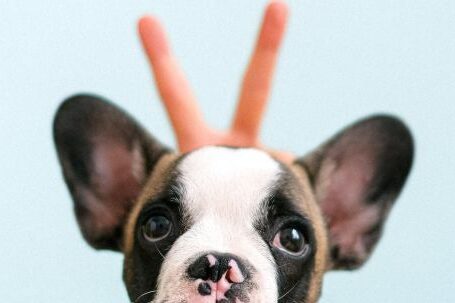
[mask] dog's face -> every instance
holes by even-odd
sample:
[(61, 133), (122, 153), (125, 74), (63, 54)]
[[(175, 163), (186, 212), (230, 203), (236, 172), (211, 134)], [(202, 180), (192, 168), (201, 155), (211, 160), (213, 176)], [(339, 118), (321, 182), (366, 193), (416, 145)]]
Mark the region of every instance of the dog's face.
[(124, 250), (126, 255), (125, 278), (133, 298), (150, 289), (157, 289), (155, 302), (217, 302), (225, 298), (229, 302), (277, 302), (278, 297), (293, 288), (294, 297), (304, 298), (312, 286), (316, 292), (320, 285), (311, 285), (312, 278), (319, 282), (326, 258), (326, 239), (321, 218), (308, 191), (302, 189), (303, 181), (295, 174), (264, 152), (254, 149), (235, 149), (223, 147), (206, 147), (182, 156), (164, 158), (161, 165), (167, 167), (157, 175), (153, 175), (128, 220)]
[(132, 302), (178, 303), (185, 302), (316, 302), (319, 296), (323, 274), (329, 269), (355, 269), (366, 261), (378, 240), (386, 217), (405, 180), (411, 166), (413, 149), (411, 136), (405, 126), (393, 117), (378, 116), (363, 120), (347, 128), (314, 152), (289, 164), (282, 163), (263, 151), (251, 148), (205, 147), (186, 154), (175, 154), (152, 138), (127, 115), (109, 103), (91, 96), (76, 96), (65, 102), (58, 111), (54, 125), (54, 135), (65, 178), (75, 203), (75, 211), (84, 237), (94, 248), (120, 250), (125, 254), (124, 279)]

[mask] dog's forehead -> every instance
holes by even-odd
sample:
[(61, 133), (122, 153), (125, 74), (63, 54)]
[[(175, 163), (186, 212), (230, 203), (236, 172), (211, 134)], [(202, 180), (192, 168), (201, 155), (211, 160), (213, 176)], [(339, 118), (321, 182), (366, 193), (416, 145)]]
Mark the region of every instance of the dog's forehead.
[(206, 147), (186, 155), (176, 167), (183, 190), (183, 203), (193, 216), (212, 214), (242, 217), (251, 217), (259, 210), (259, 206), (267, 197), (273, 189), (282, 172), (280, 164), (266, 153), (257, 149), (243, 148), (236, 149), (223, 147)]

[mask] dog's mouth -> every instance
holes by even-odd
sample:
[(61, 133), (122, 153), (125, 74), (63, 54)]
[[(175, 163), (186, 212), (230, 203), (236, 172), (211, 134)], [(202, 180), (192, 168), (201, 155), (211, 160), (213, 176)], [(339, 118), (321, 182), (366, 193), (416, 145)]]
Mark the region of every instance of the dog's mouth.
[[(135, 300), (130, 303), (170, 303), (170, 301), (166, 300), (163, 301), (154, 299), (154, 293), (156, 293), (156, 291), (151, 291), (145, 293), (141, 295)], [(188, 303), (210, 303), (227, 302), (225, 303), (231, 302), (248, 303), (249, 301), (250, 300), (244, 301), (243, 301), (236, 299), (228, 299), (218, 300), (214, 297), (210, 297), (212, 298), (206, 298), (202, 299), (199, 301), (185, 301), (182, 302)], [(178, 300), (179, 303), (181, 303), (182, 301)]]
[[(225, 290), (223, 286), (213, 282), (199, 281), (194, 281), (194, 285), (198, 285), (196, 293), (187, 292), (183, 290), (179, 293), (174, 293), (175, 296), (168, 294), (163, 297), (159, 295), (157, 290), (152, 290), (145, 292), (140, 295), (133, 301), (130, 303), (232, 303), (250, 303), (251, 299), (249, 296), (241, 286), (241, 284), (237, 284), (231, 285), (229, 289)], [(253, 282), (248, 282), (247, 289), (249, 291), (255, 288)]]
[[(224, 291), (220, 292), (216, 283), (203, 282), (197, 283), (199, 285), (197, 294), (188, 294), (188, 298), (182, 300), (182, 293), (176, 294), (175, 303), (216, 303), (220, 302), (227, 303), (233, 302), (234, 303), (250, 303), (250, 298), (244, 293), (242, 293), (242, 289), (235, 285), (225, 292)], [(159, 296), (156, 290), (151, 290), (140, 295), (133, 301), (130, 303), (173, 303), (172, 299), (168, 296), (164, 299)], [(253, 288), (253, 284), (250, 282), (250, 288)]]

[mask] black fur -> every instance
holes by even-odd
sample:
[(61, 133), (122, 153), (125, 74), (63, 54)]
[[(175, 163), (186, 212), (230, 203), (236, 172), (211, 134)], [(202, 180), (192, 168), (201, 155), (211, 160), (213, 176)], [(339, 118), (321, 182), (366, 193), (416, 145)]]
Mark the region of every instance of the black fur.
[[(290, 196), (288, 187), (291, 181), (296, 182), (293, 176), (287, 169), (283, 167), (285, 171), (276, 185), (274, 190), (267, 200), (263, 201), (267, 216), (262, 218), (255, 223), (255, 227), (269, 247), (277, 265), (278, 277), (277, 283), (280, 302), (304, 302), (308, 294), (309, 286), (312, 273), (314, 266), (314, 258), (317, 248), (317, 240), (315, 236), (311, 221), (307, 216)], [(287, 254), (276, 248), (271, 244), (275, 235), (280, 228), (286, 226), (294, 226), (303, 232), (309, 249), (304, 255), (297, 257)]]

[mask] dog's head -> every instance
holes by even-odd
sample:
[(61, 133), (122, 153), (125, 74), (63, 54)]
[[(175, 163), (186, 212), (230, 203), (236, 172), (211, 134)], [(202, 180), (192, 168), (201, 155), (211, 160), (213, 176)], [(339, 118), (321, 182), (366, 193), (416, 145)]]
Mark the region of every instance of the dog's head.
[(183, 154), (174, 153), (145, 132), (133, 119), (113, 105), (98, 98), (80, 95), (67, 100), (59, 109), (54, 124), (54, 136), (65, 179), (74, 201), (76, 215), (83, 235), (90, 245), (98, 249), (118, 250), (124, 253), (124, 279), (131, 300), (137, 302), (175, 303), (188, 302), (315, 302), (319, 296), (323, 274), (329, 269), (355, 269), (368, 259), (380, 236), (386, 218), (405, 181), (412, 163), (413, 145), (410, 133), (399, 120), (386, 116), (371, 117), (351, 125), (307, 156), (297, 159), (291, 164), (284, 164), (265, 152), (257, 149), (208, 146)]

